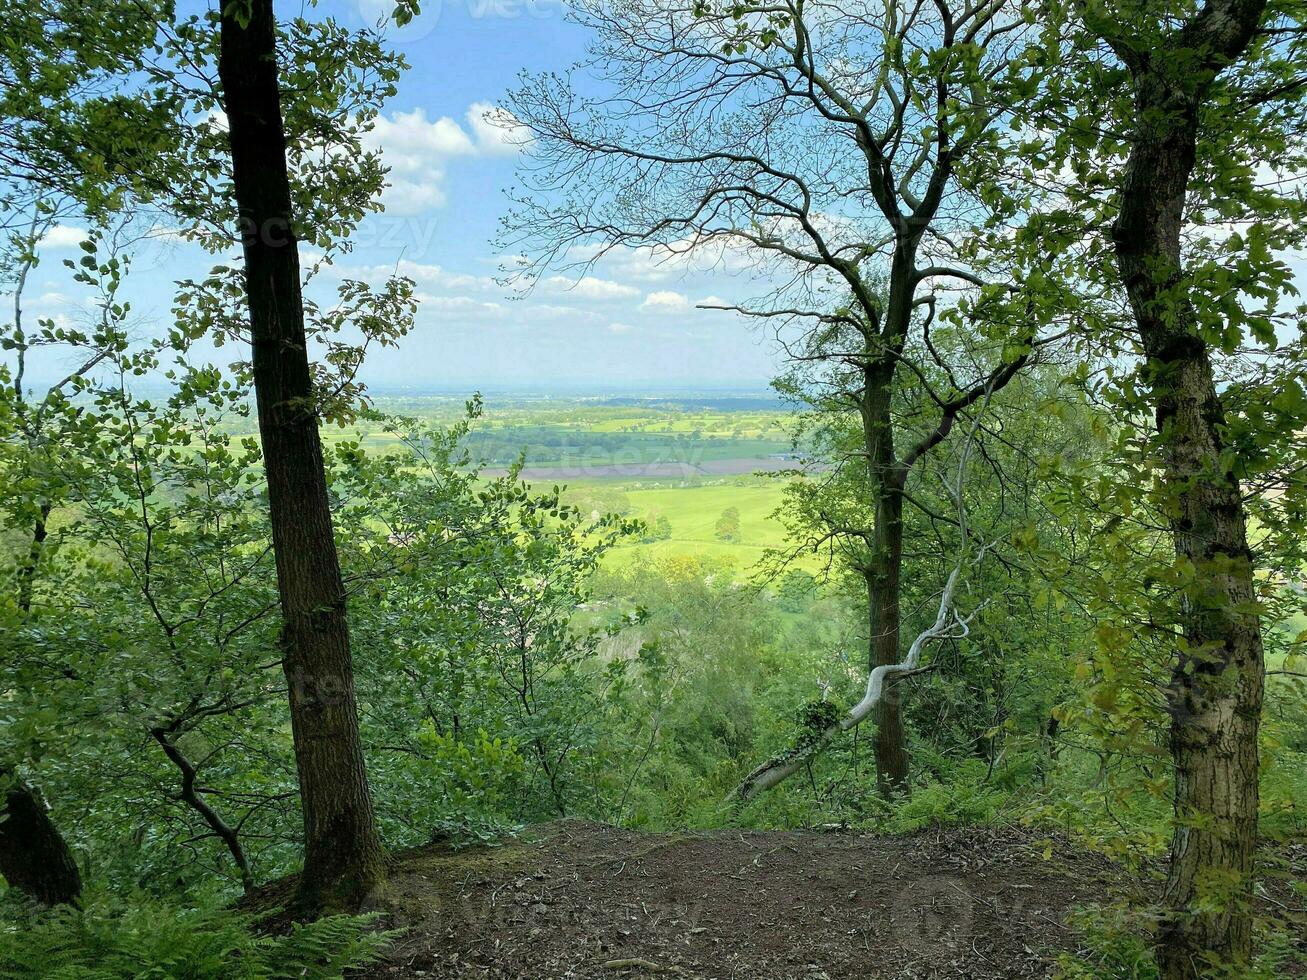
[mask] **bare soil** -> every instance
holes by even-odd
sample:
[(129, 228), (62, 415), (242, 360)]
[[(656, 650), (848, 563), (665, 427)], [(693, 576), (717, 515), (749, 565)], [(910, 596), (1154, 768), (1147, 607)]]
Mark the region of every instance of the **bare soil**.
[(1076, 934), (1065, 922), (1073, 908), (1107, 898), (1110, 884), (1121, 877), (1104, 859), (1047, 836), (1016, 828), (939, 830), (896, 839), (851, 833), (723, 831), (653, 836), (577, 820), (536, 827), (529, 838), (499, 847), (455, 851), (434, 845), (397, 855), (382, 906), (394, 926), (405, 929), (384, 961), (362, 974), (376, 980), (395, 978), (616, 978), (661, 977), (827, 980), (839, 978), (1018, 978), (1051, 976), (1057, 952), (1074, 947)]

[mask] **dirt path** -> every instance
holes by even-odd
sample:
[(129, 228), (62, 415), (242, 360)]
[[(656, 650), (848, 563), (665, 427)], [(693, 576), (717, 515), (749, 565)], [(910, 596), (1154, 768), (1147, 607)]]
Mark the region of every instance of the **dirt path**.
[(1100, 859), (1057, 843), (1045, 859), (1046, 840), (1018, 831), (965, 830), (929, 832), (902, 839), (844, 833), (718, 831), (704, 834), (646, 835), (574, 820), (536, 828), (532, 841), (455, 853), (433, 847), (397, 856), (388, 898), (397, 925), (409, 927), (384, 961), (364, 975), (374, 978), (595, 978), (678, 977), (754, 980), (833, 980), (837, 978), (1012, 978), (1049, 976), (1052, 957), (1075, 941), (1063, 920), (1072, 907), (1106, 896), (1109, 867)]

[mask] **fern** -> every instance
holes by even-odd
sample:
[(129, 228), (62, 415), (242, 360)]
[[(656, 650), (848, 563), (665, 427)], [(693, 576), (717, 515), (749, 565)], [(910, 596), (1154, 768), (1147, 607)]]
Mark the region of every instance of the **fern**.
[(341, 977), (345, 970), (376, 961), (394, 934), (375, 930), (375, 917), (338, 915), (295, 927), (289, 935), (272, 937), (255, 934), (250, 917), (224, 909), (178, 908), (144, 896), (133, 896), (130, 904), (99, 897), (89, 899), (84, 909), (60, 909), (47, 912), (13, 911), (0, 922), (0, 979), (42, 977), (51, 980), (254, 980), (324, 980)]

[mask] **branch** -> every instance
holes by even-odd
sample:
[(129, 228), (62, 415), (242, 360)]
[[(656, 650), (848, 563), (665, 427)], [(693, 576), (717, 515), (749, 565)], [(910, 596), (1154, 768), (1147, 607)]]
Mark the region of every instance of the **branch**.
[(969, 624), (975, 613), (964, 619), (958, 616), (953, 606), (953, 599), (961, 569), (960, 565), (951, 572), (944, 588), (935, 622), (915, 638), (902, 663), (878, 666), (870, 673), (863, 698), (841, 719), (817, 734), (803, 745), (770, 760), (749, 773), (732, 794), (734, 800), (746, 802), (783, 781), (801, 769), (837, 736), (854, 728), (869, 716), (882, 697), (887, 681), (919, 672), (918, 663), (926, 643), (943, 638), (961, 638), (969, 633)]
[[(939, 639), (959, 639), (969, 635), (971, 622), (983, 606), (979, 606), (965, 617), (959, 615), (954, 605), (954, 595), (966, 561), (968, 533), (963, 493), (968, 460), (979, 424), (978, 414), (960, 451), (956, 480), (951, 490), (958, 512), (958, 524), (962, 538), (957, 561), (944, 586), (935, 621), (914, 639), (905, 658), (900, 663), (877, 666), (870, 672), (863, 697), (844, 717), (808, 738), (792, 749), (775, 757), (749, 773), (731, 795), (731, 799), (739, 803), (747, 802), (802, 769), (837, 736), (854, 728), (869, 716), (879, 702), (889, 681), (921, 672), (919, 661), (926, 644)], [(980, 547), (975, 562), (983, 560), (988, 544)], [(986, 392), (984, 406), (988, 405), (990, 393)]]
[(215, 834), (224, 841), (240, 873), (243, 887), (248, 894), (254, 887), (254, 879), (236, 832), (231, 829), (197, 792), (196, 783), (197, 773), (195, 767), (172, 740), (164, 728), (156, 727), (150, 730), (152, 736), (181, 773), (181, 787), (178, 798), (196, 811)]

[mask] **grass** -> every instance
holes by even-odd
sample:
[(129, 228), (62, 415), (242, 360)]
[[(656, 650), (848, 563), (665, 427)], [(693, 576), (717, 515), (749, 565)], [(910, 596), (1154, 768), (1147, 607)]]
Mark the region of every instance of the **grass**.
[[(629, 485), (616, 480), (569, 481), (568, 487), (573, 499), (627, 508), (628, 515), (652, 523), (661, 516), (667, 518), (673, 536), (663, 541), (631, 542), (615, 547), (607, 559), (613, 567), (623, 567), (641, 560), (685, 556), (728, 561), (742, 577), (763, 557), (767, 549), (784, 547), (786, 540), (784, 527), (774, 513), (782, 502), (786, 479), (749, 477), (725, 478), (699, 484), (671, 481), (652, 486), (648, 480)], [(731, 506), (740, 511), (740, 539), (728, 541), (717, 536), (716, 525), (723, 512)]]

